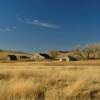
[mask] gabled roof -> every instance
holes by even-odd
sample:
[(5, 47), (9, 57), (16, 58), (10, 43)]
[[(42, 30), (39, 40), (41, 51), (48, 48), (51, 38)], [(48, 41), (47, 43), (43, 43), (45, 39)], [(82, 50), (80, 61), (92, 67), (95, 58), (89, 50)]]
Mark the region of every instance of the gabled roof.
[(44, 53), (39, 53), (39, 54), (47, 59), (51, 59), (52, 57), (51, 58), (48, 54)]
[(81, 59), (81, 57), (77, 55), (65, 55), (61, 57), (58, 59), (63, 58), (61, 59), (65, 58), (76, 59), (80, 60), (78, 59)]

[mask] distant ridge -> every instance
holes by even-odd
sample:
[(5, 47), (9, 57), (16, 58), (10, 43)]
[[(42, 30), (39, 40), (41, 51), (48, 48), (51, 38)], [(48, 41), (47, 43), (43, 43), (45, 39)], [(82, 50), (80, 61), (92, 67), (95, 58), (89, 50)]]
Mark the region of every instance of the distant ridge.
[(71, 51), (59, 51), (57, 52), (64, 53), (69, 53)]
[(11, 50), (6, 50), (0, 49), (0, 52), (6, 52), (19, 54), (31, 54), (23, 51)]

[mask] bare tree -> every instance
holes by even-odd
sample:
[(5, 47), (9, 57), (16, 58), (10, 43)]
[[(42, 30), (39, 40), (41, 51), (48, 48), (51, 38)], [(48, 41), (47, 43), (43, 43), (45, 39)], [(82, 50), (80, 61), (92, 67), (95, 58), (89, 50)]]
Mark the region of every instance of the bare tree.
[(85, 60), (90, 59), (99, 59), (100, 57), (100, 44), (99, 43), (97, 44), (86, 45), (85, 47), (80, 47), (82, 46), (77, 47), (76, 52), (77, 54), (81, 56), (82, 59), (87, 59)]
[(51, 51), (47, 54), (49, 54), (49, 56), (51, 56), (53, 60), (56, 60), (58, 55), (58, 51)]

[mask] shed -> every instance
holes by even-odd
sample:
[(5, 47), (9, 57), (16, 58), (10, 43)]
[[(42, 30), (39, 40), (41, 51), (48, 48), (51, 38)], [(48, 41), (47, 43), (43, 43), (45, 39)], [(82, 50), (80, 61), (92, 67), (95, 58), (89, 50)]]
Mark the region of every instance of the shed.
[(61, 62), (64, 61), (70, 62), (68, 61), (77, 61), (81, 59), (77, 56), (67, 56), (59, 58), (60, 63)]
[(48, 54), (44, 53), (36, 53), (34, 56), (34, 60), (44, 60), (51, 59), (51, 58)]
[(31, 58), (27, 56), (22, 56), (24, 55), (20, 56), (20, 60), (29, 60)]
[(17, 60), (17, 56), (15, 55), (8, 55), (7, 58), (7, 60), (11, 60), (16, 61)]

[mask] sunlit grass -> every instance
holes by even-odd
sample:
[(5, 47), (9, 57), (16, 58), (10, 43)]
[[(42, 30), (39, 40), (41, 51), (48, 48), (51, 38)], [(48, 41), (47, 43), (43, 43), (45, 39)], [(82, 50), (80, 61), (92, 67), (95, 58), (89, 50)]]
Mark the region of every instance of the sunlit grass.
[(100, 70), (99, 66), (89, 66), (85, 65), (85, 66), (78, 65), (74, 65), (68, 66), (70, 65), (64, 66), (50, 66), (31, 63), (26, 63), (22, 62), (24, 63), (0, 63), (0, 100), (96, 100), (94, 99), (99, 100), (100, 98)]

